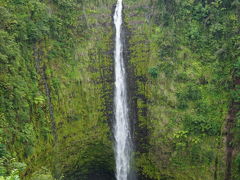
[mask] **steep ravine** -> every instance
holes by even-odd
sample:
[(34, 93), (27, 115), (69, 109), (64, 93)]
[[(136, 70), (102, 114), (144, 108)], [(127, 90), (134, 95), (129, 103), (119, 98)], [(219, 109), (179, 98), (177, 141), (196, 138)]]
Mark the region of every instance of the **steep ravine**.
[[(26, 180), (116, 180), (116, 172), (114, 152), (114, 57), (115, 31), (113, 20), (116, 0), (16, 0), (12, 1), (0, 0), (0, 179), (12, 178)], [(129, 176), (128, 180), (224, 180), (240, 180), (240, 135), (239, 96), (240, 58), (239, 43), (240, 7), (238, 1), (162, 0), (123, 0), (123, 16), (122, 33), (123, 55), (127, 74), (126, 79), (127, 84), (130, 130), (133, 143), (134, 159), (131, 165), (134, 176)]]

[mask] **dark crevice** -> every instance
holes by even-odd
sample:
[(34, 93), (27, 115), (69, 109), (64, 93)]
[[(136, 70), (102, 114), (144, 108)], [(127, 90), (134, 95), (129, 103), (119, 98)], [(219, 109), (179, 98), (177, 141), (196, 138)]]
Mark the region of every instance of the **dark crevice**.
[(51, 91), (49, 87), (47, 74), (46, 73), (46, 64), (41, 65), (41, 55), (43, 54), (39, 48), (37, 47), (38, 43), (35, 43), (34, 48), (34, 52), (35, 64), (36, 72), (40, 75), (42, 83), (44, 87), (46, 98), (47, 96), (47, 100), (49, 115), (51, 123), (51, 127), (53, 138), (54, 136), (54, 142), (52, 143), (56, 144), (57, 140), (56, 124), (54, 116), (54, 110), (51, 98)]

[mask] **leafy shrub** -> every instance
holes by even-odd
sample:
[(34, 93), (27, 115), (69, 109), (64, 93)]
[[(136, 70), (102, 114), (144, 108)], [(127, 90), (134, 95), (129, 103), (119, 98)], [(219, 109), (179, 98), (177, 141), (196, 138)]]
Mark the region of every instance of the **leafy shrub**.
[(150, 77), (157, 78), (158, 74), (158, 71), (156, 67), (153, 67), (149, 69), (149, 74), (152, 76)]

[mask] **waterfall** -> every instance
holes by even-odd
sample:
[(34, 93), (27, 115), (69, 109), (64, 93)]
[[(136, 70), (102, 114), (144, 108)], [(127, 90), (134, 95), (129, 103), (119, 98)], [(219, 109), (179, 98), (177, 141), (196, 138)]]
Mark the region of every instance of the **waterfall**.
[(115, 148), (116, 170), (116, 180), (128, 180), (130, 177), (130, 162), (132, 150), (132, 146), (130, 129), (129, 120), (129, 114), (127, 98), (126, 77), (126, 73), (123, 56), (123, 48), (121, 28), (122, 24), (122, 8), (123, 10), (122, 0), (118, 0), (115, 11), (114, 16), (114, 22), (116, 30), (115, 45), (115, 52), (114, 56), (115, 60), (115, 83), (114, 100), (115, 122), (114, 126)]

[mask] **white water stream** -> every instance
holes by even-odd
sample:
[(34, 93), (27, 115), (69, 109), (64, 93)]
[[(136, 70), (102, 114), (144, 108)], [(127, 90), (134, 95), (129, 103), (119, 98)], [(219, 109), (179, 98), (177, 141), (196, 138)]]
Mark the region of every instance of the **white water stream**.
[(132, 150), (132, 146), (130, 129), (129, 120), (127, 96), (126, 79), (126, 73), (123, 56), (123, 51), (122, 34), (121, 29), (122, 31), (122, 8), (123, 10), (122, 0), (118, 0), (115, 11), (114, 16), (114, 22), (116, 30), (115, 45), (115, 88), (114, 97), (115, 119), (114, 130), (115, 144), (115, 148), (116, 170), (116, 180), (129, 180), (130, 176), (130, 162)]

